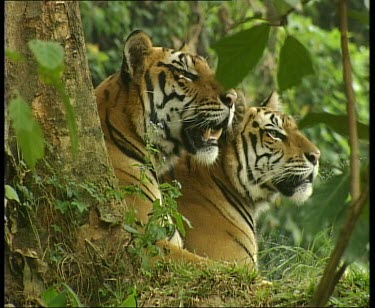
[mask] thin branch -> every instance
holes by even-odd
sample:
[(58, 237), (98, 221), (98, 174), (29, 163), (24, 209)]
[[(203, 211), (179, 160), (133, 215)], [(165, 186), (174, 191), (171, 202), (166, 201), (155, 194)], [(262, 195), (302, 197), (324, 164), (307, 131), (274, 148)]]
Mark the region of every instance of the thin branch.
[(369, 186), (360, 194), (360, 164), (359, 157), (358, 136), (356, 123), (355, 102), (355, 97), (352, 85), (352, 74), (348, 44), (347, 4), (345, 0), (338, 0), (339, 27), (341, 36), (341, 44), (343, 68), (343, 76), (345, 89), (345, 93), (347, 98), (347, 107), (349, 134), (350, 158), (351, 184), (350, 190), (351, 194), (352, 202), (349, 208), (347, 219), (341, 230), (335, 247), (331, 255), (319, 284), (315, 291), (310, 305), (314, 307), (319, 306), (324, 306), (333, 292), (335, 287), (345, 270), (348, 264), (344, 263), (342, 267), (336, 272), (337, 267), (344, 252), (349, 242), (350, 237), (354, 229), (357, 220), (362, 210), (369, 193)]
[(347, 9), (346, 0), (339, 0), (338, 5), (339, 25), (341, 36), (342, 62), (343, 62), (343, 75), (345, 88), (345, 92), (347, 99), (347, 108), (349, 132), (350, 158), (351, 180), (351, 194), (352, 200), (357, 199), (360, 194), (360, 162), (359, 157), (358, 136), (356, 123), (355, 100), (354, 91), (352, 85), (352, 74), (348, 44), (348, 36)]
[(353, 201), (350, 205), (346, 223), (342, 227), (335, 248), (332, 252), (320, 282), (313, 295), (310, 305), (312, 307), (320, 307), (324, 306), (333, 292), (335, 286), (344, 272), (347, 266), (346, 262), (336, 273), (337, 267), (344, 252), (349, 242), (353, 230), (369, 195), (369, 187), (368, 184), (357, 200)]

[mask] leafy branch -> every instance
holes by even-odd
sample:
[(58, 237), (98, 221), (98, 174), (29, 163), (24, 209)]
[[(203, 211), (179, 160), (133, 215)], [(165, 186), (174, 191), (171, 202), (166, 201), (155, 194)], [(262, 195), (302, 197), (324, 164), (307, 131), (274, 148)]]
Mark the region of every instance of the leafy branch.
[(347, 5), (346, 0), (338, 0), (338, 6), (339, 26), (341, 37), (341, 44), (343, 67), (343, 75), (345, 88), (345, 92), (347, 99), (347, 109), (348, 117), (350, 156), (351, 184), (350, 190), (352, 201), (349, 209), (346, 223), (342, 227), (336, 246), (331, 255), (322, 277), (313, 295), (310, 306), (315, 307), (325, 305), (348, 265), (347, 261), (342, 265), (340, 269), (336, 271), (337, 267), (344, 252), (349, 242), (350, 237), (353, 232), (354, 228), (369, 195), (369, 188), (368, 186), (360, 193), (360, 167), (357, 126), (355, 108), (355, 97), (352, 85), (351, 68), (349, 51), (348, 46), (348, 38)]

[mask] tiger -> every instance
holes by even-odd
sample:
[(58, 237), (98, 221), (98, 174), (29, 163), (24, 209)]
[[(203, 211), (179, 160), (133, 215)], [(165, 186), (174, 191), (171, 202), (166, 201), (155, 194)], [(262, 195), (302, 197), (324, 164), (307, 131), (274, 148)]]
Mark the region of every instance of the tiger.
[[(142, 30), (135, 30), (125, 40), (121, 69), (104, 80), (95, 90), (98, 111), (107, 151), (120, 186), (139, 185), (144, 197), (133, 194), (125, 197), (126, 204), (135, 209), (138, 221), (142, 224), (146, 224), (154, 201), (162, 198), (158, 185), (160, 175), (168, 171), (183, 153), (191, 155), (197, 163), (204, 165), (212, 164), (218, 156), (218, 140), (231, 126), (233, 120), (237, 93), (233, 90), (224, 90), (215, 77), (205, 58), (190, 53), (185, 46), (178, 50), (154, 46), (150, 37)], [(177, 245), (181, 245), (180, 237), (176, 232), (170, 240)]]
[(177, 179), (181, 186), (182, 196), (177, 199), (178, 211), (190, 222), (191, 228), (187, 226), (184, 241), (185, 249), (201, 256), (217, 261), (233, 262), (257, 269), (257, 258), (258, 248), (256, 234), (256, 220), (261, 212), (269, 208), (272, 203), (281, 196), (285, 196), (299, 204), (307, 200), (312, 193), (312, 185), (318, 173), (320, 153), (319, 149), (299, 131), (295, 121), (291, 116), (282, 113), (277, 92), (273, 92), (259, 107), (245, 106), (243, 95), (237, 102), (236, 111), (239, 115), (231, 137), (221, 141), (219, 157), (215, 164), (207, 168), (202, 168), (187, 156), (182, 157), (174, 169), (165, 176), (166, 180)]

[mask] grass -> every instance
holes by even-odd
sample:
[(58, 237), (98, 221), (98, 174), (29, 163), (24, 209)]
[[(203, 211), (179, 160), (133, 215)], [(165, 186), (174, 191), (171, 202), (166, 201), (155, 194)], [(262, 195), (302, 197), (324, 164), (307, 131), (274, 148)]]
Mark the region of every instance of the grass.
[[(66, 193), (68, 187), (72, 190), (63, 201), (69, 200), (69, 211), (75, 211), (79, 194), (76, 190), (76, 182), (69, 179), (54, 181), (52, 177), (48, 183), (37, 182), (42, 191), (46, 191), (43, 199), (39, 198), (41, 205), (33, 197), (24, 197), (24, 202), (33, 206), (19, 206), (17, 214), (27, 213), (18, 220), (18, 228), (24, 230), (18, 233), (18, 240), (22, 245), (38, 252), (40, 260), (18, 250), (16, 255), (31, 262), (33, 271), (41, 275), (47, 288), (41, 296), (25, 292), (25, 285), (32, 285), (36, 283), (26, 272), (27, 267), (18, 265), (17, 258), (6, 271), (7, 292), (6, 303), (22, 306), (34, 306), (44, 302), (47, 307), (57, 302), (61, 306), (75, 306), (80, 303), (84, 306), (133, 307), (155, 306), (202, 307), (286, 307), (307, 306), (324, 270), (328, 256), (333, 248), (332, 237), (329, 232), (323, 231), (316, 235), (307, 247), (295, 246), (291, 235), (278, 227), (267, 233), (263, 231), (259, 241), (259, 272), (254, 272), (234, 264), (209, 263), (202, 265), (193, 265), (188, 263), (167, 261), (159, 263), (148, 269), (140, 269), (139, 254), (130, 254), (131, 240), (113, 237), (109, 241), (106, 237), (101, 241), (81, 241), (85, 249), (74, 250), (75, 232), (78, 224), (75, 220), (79, 215), (70, 216), (54, 206), (57, 193), (51, 193), (57, 190)], [(370, 306), (369, 291), (369, 270), (354, 263), (349, 267), (337, 286), (327, 305), (337, 307)], [(48, 222), (49, 233), (39, 225), (37, 217), (42, 217), (44, 222)], [(94, 190), (94, 197), (99, 200), (99, 190)], [(47, 271), (42, 271), (41, 264), (46, 265)], [(47, 184), (53, 186), (54, 190), (48, 190)], [(18, 275), (8, 275), (17, 270)], [(9, 286), (13, 288), (13, 292), (9, 292)], [(47, 200), (46, 204), (41, 202)]]
[[(137, 290), (137, 296), (138, 306), (170, 306), (189, 307), (193, 306), (218, 307), (239, 307), (262, 306), (287, 307), (295, 306), (302, 307), (308, 305), (316, 285), (323, 271), (325, 262), (312, 252), (299, 247), (282, 246), (272, 249), (273, 259), (264, 265), (258, 274), (241, 267), (234, 265), (214, 264), (197, 267), (190, 264), (162, 262), (134, 282)], [(339, 307), (360, 306), (364, 307), (369, 306), (369, 274), (361, 269), (354, 263), (348, 268), (346, 275), (342, 278), (329, 302), (329, 305)], [(273, 266), (278, 258), (280, 265), (276, 267)], [(271, 284), (264, 283), (262, 279), (267, 279)], [(298, 257), (291, 257), (294, 253)], [(273, 271), (268, 270), (273, 267)]]

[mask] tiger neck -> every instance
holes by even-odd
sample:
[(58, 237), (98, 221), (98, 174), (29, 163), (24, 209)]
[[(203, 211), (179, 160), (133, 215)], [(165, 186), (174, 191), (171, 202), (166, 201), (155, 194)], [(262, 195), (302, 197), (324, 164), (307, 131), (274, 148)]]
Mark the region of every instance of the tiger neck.
[(178, 158), (180, 150), (174, 143), (167, 138), (164, 128), (163, 123), (159, 123), (152, 118), (152, 114), (145, 97), (139, 94), (140, 91), (138, 85), (130, 83), (127, 87), (123, 88), (122, 93), (124, 104), (115, 106), (111, 117), (120, 119), (113, 124), (120, 130), (127, 131), (129, 135), (133, 135), (134, 140), (136, 140), (137, 144), (143, 144), (144, 150), (145, 161), (149, 161), (152, 165), (152, 167), (159, 176), (171, 168)]
[[(269, 190), (256, 183), (252, 175), (251, 167), (246, 162), (246, 158), (243, 154), (243, 149), (239, 147), (234, 143), (231, 143), (224, 147), (220, 157), (220, 172), (222, 175), (223, 182), (225, 182), (228, 187), (238, 195), (240, 195), (249, 208), (251, 208), (252, 212), (255, 217), (262, 211), (268, 209), (270, 202), (271, 204), (278, 195), (278, 193)], [(237, 152), (240, 148), (242, 152)]]

